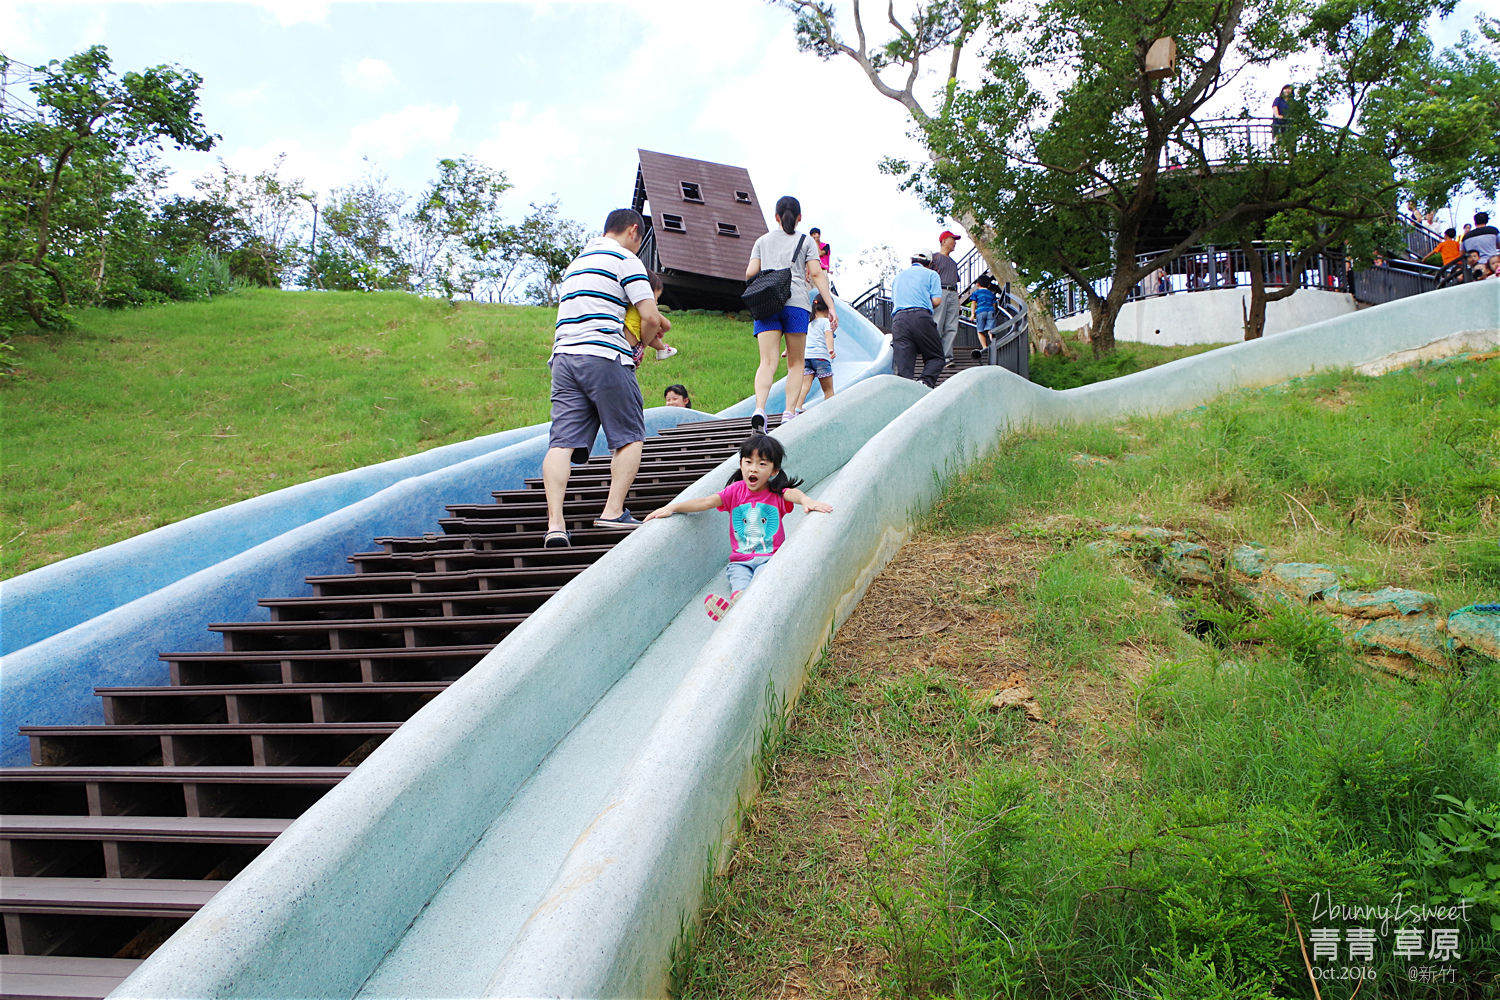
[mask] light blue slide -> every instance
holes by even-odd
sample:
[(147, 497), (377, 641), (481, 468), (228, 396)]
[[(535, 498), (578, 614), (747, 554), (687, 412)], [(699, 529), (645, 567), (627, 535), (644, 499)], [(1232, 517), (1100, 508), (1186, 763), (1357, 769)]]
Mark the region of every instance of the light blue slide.
[[(521, 488), (525, 478), (537, 476), (546, 446), (547, 424), (492, 435), (299, 485), (193, 517), (0, 583), (0, 634), (6, 646), (0, 665), (0, 766), (29, 764), (29, 747), (18, 731), (23, 724), (90, 724), (104, 721), (95, 686), (165, 684), (168, 676), (158, 652), (208, 650), (220, 641), (205, 628), (207, 622), (265, 620), (269, 614), (256, 603), (260, 597), (310, 595), (305, 577), (347, 571), (347, 554), (365, 549), (376, 536), (409, 536), (437, 530), (444, 503), (488, 503), (494, 490)], [(890, 368), (888, 338), (852, 309), (843, 306), (836, 373), (839, 385), (851, 385)], [(658, 407), (647, 411), (647, 432), (710, 416), (697, 411)], [(750, 413), (752, 399), (727, 409), (724, 415)], [(784, 406), (779, 382), (771, 402)], [(594, 453), (606, 451), (601, 434)]]
[[(890, 376), (869, 377), (776, 433), (788, 445), (788, 467), (836, 510), (792, 520), (785, 547), (717, 627), (703, 616), (701, 597), (720, 583), (726, 551), (724, 514), (679, 516), (645, 526), (561, 590), (465, 676), (414, 716), (349, 777), (320, 800), (121, 985), (114, 997), (618, 997), (664, 995), (672, 940), (694, 918), (707, 866), (733, 842), (740, 804), (754, 794), (754, 756), (773, 713), (796, 697), (809, 663), (937, 496), (943, 479), (990, 451), (1007, 428), (1181, 411), (1239, 387), (1267, 385), (1323, 369), (1355, 365), (1450, 338), (1473, 350), (1500, 345), (1500, 283), (1483, 283), (1428, 294), (1069, 392), (1051, 392), (994, 367), (965, 371), (935, 392)], [(730, 468), (728, 461), (684, 493), (716, 491)]]

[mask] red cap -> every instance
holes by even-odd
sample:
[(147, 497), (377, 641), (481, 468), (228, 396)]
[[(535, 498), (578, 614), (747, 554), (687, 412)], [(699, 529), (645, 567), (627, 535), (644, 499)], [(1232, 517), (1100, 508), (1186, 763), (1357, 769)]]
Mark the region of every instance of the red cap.
[(957, 241), (964, 238), (949, 230), (944, 230), (939, 237), (939, 243), (946, 239), (951, 238)]

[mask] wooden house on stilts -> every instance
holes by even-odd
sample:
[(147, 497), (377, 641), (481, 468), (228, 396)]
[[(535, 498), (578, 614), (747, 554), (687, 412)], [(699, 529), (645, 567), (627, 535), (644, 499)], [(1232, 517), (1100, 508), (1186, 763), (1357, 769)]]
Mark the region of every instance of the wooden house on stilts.
[(660, 274), (664, 283), (663, 301), (671, 307), (740, 310), (745, 271), (755, 240), (769, 229), (746, 168), (641, 149), (632, 206), (647, 219), (648, 230), (639, 255), (646, 266)]

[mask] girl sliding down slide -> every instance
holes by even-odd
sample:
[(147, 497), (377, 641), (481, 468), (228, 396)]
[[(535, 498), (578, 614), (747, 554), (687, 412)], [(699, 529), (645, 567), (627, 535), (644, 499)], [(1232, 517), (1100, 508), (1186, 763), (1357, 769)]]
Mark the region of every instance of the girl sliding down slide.
[(790, 479), (782, 468), (786, 450), (780, 442), (766, 434), (754, 433), (740, 447), (740, 466), (720, 492), (705, 497), (675, 502), (652, 512), (645, 520), (716, 509), (730, 512), (730, 560), (726, 569), (730, 590), (728, 599), (711, 593), (705, 600), (705, 611), (714, 622), (720, 620), (748, 585), (759, 568), (765, 564), (786, 539), (782, 520), (798, 503), (809, 511), (832, 512), (829, 504), (813, 500), (800, 491), (801, 480)]

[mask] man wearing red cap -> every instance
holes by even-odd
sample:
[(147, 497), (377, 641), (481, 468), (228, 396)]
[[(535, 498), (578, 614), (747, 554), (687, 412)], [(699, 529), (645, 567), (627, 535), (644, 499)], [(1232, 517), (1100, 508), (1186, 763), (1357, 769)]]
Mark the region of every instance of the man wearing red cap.
[(945, 230), (939, 235), (940, 249), (931, 259), (931, 268), (939, 277), (942, 290), (942, 302), (935, 315), (935, 323), (940, 336), (946, 361), (951, 364), (953, 357), (953, 344), (957, 336), (960, 307), (958, 288), (958, 268), (951, 254), (959, 237), (950, 230)]

